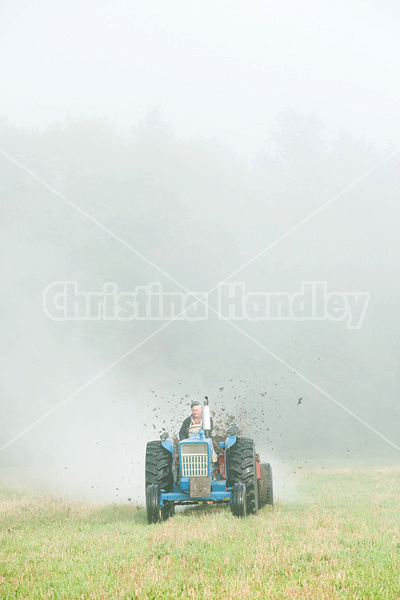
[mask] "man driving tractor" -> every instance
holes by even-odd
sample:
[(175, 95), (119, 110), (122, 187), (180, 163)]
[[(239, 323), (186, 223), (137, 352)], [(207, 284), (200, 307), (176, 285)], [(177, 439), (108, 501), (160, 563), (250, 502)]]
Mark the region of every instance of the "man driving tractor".
[[(191, 402), (191, 408), (192, 414), (184, 420), (179, 433), (179, 440), (189, 439), (189, 433), (196, 431), (202, 428), (202, 417), (203, 407), (199, 401), (195, 400)], [(210, 417), (211, 429), (211, 434), (213, 427), (213, 421)]]

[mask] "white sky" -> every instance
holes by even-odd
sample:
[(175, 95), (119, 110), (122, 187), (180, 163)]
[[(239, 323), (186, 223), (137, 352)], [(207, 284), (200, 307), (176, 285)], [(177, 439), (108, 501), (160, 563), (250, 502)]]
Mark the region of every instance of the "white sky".
[(0, 0), (0, 114), (20, 125), (45, 124), (68, 115), (107, 115), (123, 126), (134, 125), (147, 109), (158, 105), (166, 119), (172, 123), (180, 136), (204, 135), (216, 137), (240, 150), (251, 153), (261, 147), (277, 112), (290, 106), (304, 112), (316, 112), (331, 129), (341, 126), (378, 142), (400, 141), (400, 124), (397, 114), (400, 87), (399, 83), (400, 59), (398, 29), (400, 8), (393, 0), (382, 5), (376, 0), (281, 2), (254, 0), (247, 1), (218, 0), (197, 2), (188, 0), (108, 1), (54, 1)]

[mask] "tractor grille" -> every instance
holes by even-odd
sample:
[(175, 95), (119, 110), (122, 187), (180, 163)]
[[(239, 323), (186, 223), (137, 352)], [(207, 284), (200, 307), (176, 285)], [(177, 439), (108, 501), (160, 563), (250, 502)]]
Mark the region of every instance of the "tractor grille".
[(197, 443), (199, 444), (183, 444), (181, 447), (181, 477), (208, 476), (208, 449), (207, 444)]

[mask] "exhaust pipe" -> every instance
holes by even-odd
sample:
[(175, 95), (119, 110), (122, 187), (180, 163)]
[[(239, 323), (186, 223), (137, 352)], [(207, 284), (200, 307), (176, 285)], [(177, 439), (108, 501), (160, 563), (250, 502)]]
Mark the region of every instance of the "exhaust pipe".
[(204, 407), (203, 405), (202, 422), (203, 428), (205, 432), (206, 437), (209, 438), (211, 433), (211, 426), (210, 409), (209, 405), (208, 396), (205, 396)]

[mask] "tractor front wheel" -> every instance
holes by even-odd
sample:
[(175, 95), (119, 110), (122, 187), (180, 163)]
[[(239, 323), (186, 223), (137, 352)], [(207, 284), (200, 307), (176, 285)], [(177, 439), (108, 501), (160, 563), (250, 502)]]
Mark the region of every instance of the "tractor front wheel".
[(244, 518), (247, 516), (246, 503), (246, 488), (245, 484), (241, 482), (234, 483), (232, 494), (232, 502), (231, 507), (233, 515), (240, 518)]
[(147, 486), (146, 493), (146, 506), (148, 522), (149, 524), (156, 523), (162, 520), (162, 514), (160, 506), (160, 493), (158, 485), (152, 484)]

